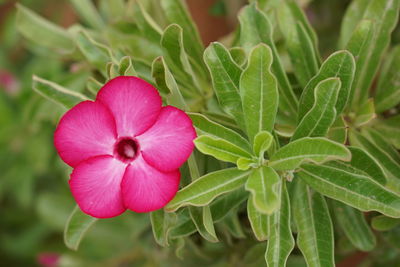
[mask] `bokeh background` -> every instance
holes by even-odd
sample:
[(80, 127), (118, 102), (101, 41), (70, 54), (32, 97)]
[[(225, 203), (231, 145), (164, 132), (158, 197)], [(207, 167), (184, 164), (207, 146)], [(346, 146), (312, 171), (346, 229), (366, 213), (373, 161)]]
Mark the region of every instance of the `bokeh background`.
[[(77, 252), (67, 249), (63, 242), (63, 229), (68, 217), (75, 205), (68, 188), (69, 168), (59, 159), (53, 146), (53, 133), (58, 120), (65, 110), (35, 93), (31, 88), (33, 74), (79, 91), (84, 88), (90, 73), (81, 68), (78, 62), (73, 62), (34, 44), (22, 38), (15, 26), (16, 1), (2, 0), (0, 4), (0, 266), (155, 266), (166, 265), (166, 258), (170, 266), (182, 266), (202, 260), (212, 260), (212, 254), (186, 258), (184, 265), (170, 251), (159, 248), (153, 240), (148, 215), (128, 212), (117, 218), (102, 220), (95, 225), (88, 233)], [(237, 0), (187, 0), (188, 4), (193, 17), (198, 25), (203, 40), (206, 45), (210, 42), (222, 38), (236, 27), (236, 14), (245, 1)], [(321, 54), (326, 56), (335, 49), (340, 27), (340, 21), (350, 0), (299, 0), (318, 34)], [(67, 28), (80, 20), (69, 0), (21, 0), (19, 2), (59, 25)], [(344, 261), (341, 266), (354, 266), (352, 261), (365, 256), (359, 253)], [(395, 30), (393, 42), (397, 43), (400, 38), (399, 29)], [(297, 263), (293, 259), (292, 266), (302, 266), (303, 262)], [(223, 257), (236, 257), (232, 251)], [(211, 246), (210, 251), (216, 250)]]

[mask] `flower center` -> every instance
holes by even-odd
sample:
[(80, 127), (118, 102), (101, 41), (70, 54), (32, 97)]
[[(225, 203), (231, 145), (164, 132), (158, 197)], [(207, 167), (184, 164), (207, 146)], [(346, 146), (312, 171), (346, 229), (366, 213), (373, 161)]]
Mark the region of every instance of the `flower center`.
[(120, 160), (124, 162), (129, 162), (133, 160), (137, 157), (138, 153), (139, 147), (138, 143), (133, 139), (129, 137), (121, 137), (116, 143), (114, 149), (114, 155)]

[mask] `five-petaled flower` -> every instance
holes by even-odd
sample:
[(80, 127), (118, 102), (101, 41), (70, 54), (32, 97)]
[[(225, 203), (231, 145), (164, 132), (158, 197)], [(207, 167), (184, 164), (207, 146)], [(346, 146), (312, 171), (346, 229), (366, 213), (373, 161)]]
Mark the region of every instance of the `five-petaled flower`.
[(61, 158), (68, 164), (74, 168), (69, 182), (72, 193), (81, 209), (89, 215), (100, 218), (114, 217), (122, 213), (127, 209), (137, 212), (149, 212), (162, 208), (174, 197), (179, 187), (180, 177), (179, 167), (186, 161), (192, 152), (194, 147), (193, 141), (196, 136), (191, 120), (183, 111), (171, 106), (162, 107), (162, 101), (156, 89), (151, 85), (137, 77), (120, 76), (106, 83), (98, 93), (95, 101), (85, 101), (78, 104), (66, 113), (60, 121), (55, 133), (55, 145)]

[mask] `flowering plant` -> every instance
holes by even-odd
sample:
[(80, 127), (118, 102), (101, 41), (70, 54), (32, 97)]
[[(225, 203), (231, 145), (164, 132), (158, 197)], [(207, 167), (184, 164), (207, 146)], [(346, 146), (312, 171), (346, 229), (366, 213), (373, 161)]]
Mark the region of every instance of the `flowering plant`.
[[(400, 55), (398, 47), (390, 47), (391, 34), (397, 24), (400, 0), (353, 0), (343, 20), (337, 51), (322, 57), (318, 48), (318, 37), (296, 0), (271, 1), (255, 0), (240, 9), (238, 28), (220, 42), (214, 42), (204, 48), (197, 30), (183, 2), (179, 0), (147, 1), (100, 1), (104, 16), (100, 15), (90, 0), (72, 1), (86, 26), (75, 25), (66, 30), (48, 22), (23, 6), (18, 6), (17, 24), (20, 32), (28, 39), (78, 64), (78, 70), (89, 73), (86, 86), (79, 91), (36, 76), (33, 77), (33, 90), (68, 109), (59, 124), (55, 134), (55, 145), (62, 159), (74, 168), (69, 181), (73, 195), (80, 208), (74, 208), (65, 229), (65, 241), (68, 247), (76, 249), (87, 230), (97, 219), (119, 215), (127, 208), (137, 212), (150, 212), (150, 221), (154, 238), (160, 246), (174, 247), (180, 256), (186, 242), (205, 254), (226, 255), (236, 243), (238, 257), (227, 261), (257, 266), (264, 259), (268, 266), (286, 266), (289, 257), (296, 260), (301, 253), (308, 266), (335, 266), (335, 229), (355, 250), (372, 251), (379, 241), (370, 226), (379, 231), (397, 231), (400, 220), (400, 130), (398, 108), (400, 101), (397, 64)], [(211, 260), (205, 256), (200, 264)], [(336, 256), (340, 251), (340, 246), (336, 246)]]

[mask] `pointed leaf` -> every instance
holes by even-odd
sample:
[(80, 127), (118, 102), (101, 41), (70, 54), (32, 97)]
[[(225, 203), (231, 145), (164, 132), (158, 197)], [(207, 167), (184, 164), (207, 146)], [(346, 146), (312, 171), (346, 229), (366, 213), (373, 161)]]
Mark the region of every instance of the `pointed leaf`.
[(295, 189), (293, 199), (293, 214), (297, 229), (297, 244), (302, 253), (303, 254), (308, 266), (317, 266), (321, 267), (330, 266), (335, 266), (334, 257), (334, 236), (332, 223), (327, 204), (323, 196), (309, 188), (302, 180), (296, 180)]
[(158, 210), (150, 213), (150, 219), (153, 233), (155, 241), (160, 245), (166, 247), (164, 246), (169, 246), (169, 239), (168, 234), (171, 228), (176, 222), (176, 215), (171, 213), (167, 213), (162, 209)]
[(242, 99), (243, 110), (247, 132), (250, 140), (252, 143), (257, 133), (261, 131), (272, 131), (274, 127), (275, 119), (278, 107), (278, 95), (277, 82), (270, 70), (273, 58), (271, 50), (266, 44), (261, 44), (251, 50), (247, 67), (243, 72), (240, 79), (240, 92)]
[(285, 266), (287, 260), (290, 253), (294, 247), (294, 237), (293, 239), (290, 223), (291, 219), (290, 208), (290, 202), (288, 193), (286, 187), (285, 182), (282, 182), (282, 186), (280, 196), (280, 208), (273, 214), (268, 217), (268, 221), (269, 229), (268, 231), (269, 235), (265, 257), (268, 267), (278, 267)]
[(239, 15), (240, 29), (240, 42), (243, 48), (248, 52), (255, 46), (262, 42), (271, 48), (273, 57), (272, 68), (274, 75), (276, 76), (279, 88), (279, 107), (285, 114), (294, 116), (297, 112), (298, 102), (286, 74), (275, 46), (275, 43), (272, 36), (273, 32), (272, 26), (266, 14), (258, 9), (255, 4), (251, 4), (242, 9)]
[(167, 211), (174, 211), (181, 207), (190, 205), (195, 206), (204, 206), (210, 203), (214, 199), (220, 195), (235, 190), (244, 184), (249, 173), (248, 171), (241, 171), (235, 168), (229, 168), (209, 173), (196, 180), (186, 187), (180, 190), (171, 202), (165, 207)]
[(302, 166), (302, 171), (298, 173), (299, 177), (315, 190), (329, 197), (345, 203), (362, 211), (369, 211), (374, 210), (390, 217), (400, 217), (400, 197), (389, 191), (377, 183), (367, 176), (350, 172), (346, 169), (342, 169), (337, 167), (320, 165), (304, 164)]
[(338, 51), (332, 54), (325, 60), (316, 76), (312, 78), (304, 89), (300, 101), (298, 115), (298, 121), (302, 121), (301, 120), (313, 105), (315, 101), (314, 96), (314, 91), (317, 85), (322, 81), (328, 78), (339, 78), (341, 82), (340, 90), (335, 107), (336, 109), (336, 115), (339, 116), (342, 112), (345, 107), (349, 97), (351, 87), (353, 80), (355, 69), (355, 64), (354, 57), (347, 51)]
[(41, 78), (33, 75), (33, 90), (34, 90), (41, 95), (50, 100), (67, 108), (71, 108), (80, 102), (86, 100), (90, 100), (87, 97), (77, 92), (69, 90), (55, 83)]
[(98, 219), (90, 216), (84, 213), (80, 210), (78, 206), (76, 206), (70, 216), (66, 224), (64, 231), (64, 242), (67, 247), (73, 250), (77, 250), (82, 239), (88, 230)]
[(334, 201), (333, 204), (336, 219), (341, 228), (344, 232), (346, 236), (357, 249), (364, 251), (369, 251), (373, 249), (376, 245), (376, 241), (375, 237), (368, 224), (363, 213), (343, 203), (338, 201)]
[(219, 102), (222, 108), (229, 114), (233, 116), (239, 125), (244, 127), (244, 120), (240, 95), (239, 92), (239, 86), (240, 76), (242, 72), (241, 68), (236, 64), (230, 55), (228, 50), (221, 44), (214, 42), (204, 51), (204, 60), (208, 67), (211, 75), (214, 89)]
[(269, 165), (276, 170), (293, 170), (299, 167), (303, 162), (312, 162), (321, 163), (326, 161), (335, 159), (347, 161), (351, 160), (351, 152), (343, 145), (324, 138), (314, 137), (316, 138), (305, 137), (292, 142), (291, 142), (277, 151), (270, 159)]
[(190, 216), (196, 227), (200, 235), (205, 239), (210, 242), (218, 242), (218, 239), (216, 235), (213, 223), (211, 214), (210, 209), (207, 205), (206, 207), (189, 207), (189, 210)]
[(291, 140), (295, 140), (299, 138), (309, 136), (314, 137), (321, 136), (325, 136), (335, 120), (337, 115), (335, 106), (337, 102), (338, 95), (341, 87), (341, 83), (339, 78), (328, 78), (328, 79), (321, 81), (316, 87), (314, 91), (314, 103), (310, 110), (305, 115), (299, 123), (293, 135)]
[(250, 224), (254, 234), (257, 240), (262, 241), (263, 241), (267, 240), (268, 236), (268, 215), (263, 214), (258, 211), (254, 205), (254, 203), (250, 197), (247, 202), (247, 213)]
[(392, 229), (400, 224), (400, 219), (388, 217), (383, 215), (378, 215), (380, 216), (373, 217), (371, 223), (372, 226), (375, 230), (380, 231), (387, 231)]

